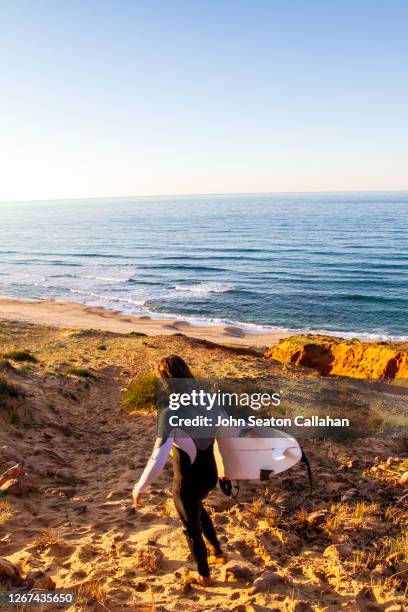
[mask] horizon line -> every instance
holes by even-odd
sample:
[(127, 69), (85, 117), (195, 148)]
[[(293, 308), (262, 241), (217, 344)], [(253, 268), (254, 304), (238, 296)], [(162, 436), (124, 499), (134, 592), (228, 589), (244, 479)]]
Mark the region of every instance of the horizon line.
[(190, 197), (228, 196), (268, 195), (291, 194), (330, 194), (353, 193), (408, 193), (408, 188), (406, 189), (373, 189), (329, 190), (286, 190), (274, 191), (230, 192), (213, 192), (191, 193), (145, 194), (121, 196), (85, 196), (67, 197), (23, 199), (11, 200), (0, 200), (0, 204), (47, 202), (67, 202), (81, 200), (95, 200), (114, 199), (119, 200), (150, 198)]

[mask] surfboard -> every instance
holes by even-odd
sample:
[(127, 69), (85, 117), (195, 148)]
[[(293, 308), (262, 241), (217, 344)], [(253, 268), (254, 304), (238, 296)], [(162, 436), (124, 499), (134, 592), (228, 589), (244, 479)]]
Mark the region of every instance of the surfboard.
[(247, 429), (217, 438), (214, 447), (214, 451), (219, 478), (225, 478), (231, 480), (267, 480), (275, 474), (283, 473), (302, 459), (302, 451), (296, 439), (281, 431), (264, 428), (261, 433), (254, 429)]

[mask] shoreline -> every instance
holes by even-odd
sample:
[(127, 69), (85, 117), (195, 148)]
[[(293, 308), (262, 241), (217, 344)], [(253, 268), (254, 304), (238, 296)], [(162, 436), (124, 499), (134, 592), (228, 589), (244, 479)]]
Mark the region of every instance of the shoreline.
[(144, 333), (149, 336), (170, 335), (181, 333), (190, 337), (222, 344), (246, 345), (262, 347), (274, 345), (281, 339), (296, 335), (292, 332), (279, 331), (269, 332), (248, 332), (238, 326), (226, 325), (198, 326), (178, 318), (160, 319), (154, 319), (148, 316), (141, 316), (128, 314), (106, 309), (100, 306), (89, 306), (76, 302), (66, 301), (18, 299), (0, 295), (0, 319), (64, 328), (97, 329), (110, 332), (125, 334), (132, 332)]

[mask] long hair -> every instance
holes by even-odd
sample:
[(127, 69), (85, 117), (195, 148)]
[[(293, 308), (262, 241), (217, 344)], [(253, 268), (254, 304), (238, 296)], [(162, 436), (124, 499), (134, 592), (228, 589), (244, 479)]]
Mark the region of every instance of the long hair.
[[(162, 359), (161, 360), (158, 365), (158, 372), (163, 381), (168, 394), (184, 391), (188, 391), (188, 389), (193, 383), (194, 377), (187, 363), (180, 357), (176, 355), (171, 355)], [(186, 379), (190, 379), (191, 383), (186, 383)]]
[(189, 367), (185, 361), (180, 357), (176, 355), (171, 355), (164, 358), (159, 362), (158, 367), (158, 372), (161, 378), (167, 382), (171, 379), (184, 379), (189, 378), (193, 379), (194, 377)]

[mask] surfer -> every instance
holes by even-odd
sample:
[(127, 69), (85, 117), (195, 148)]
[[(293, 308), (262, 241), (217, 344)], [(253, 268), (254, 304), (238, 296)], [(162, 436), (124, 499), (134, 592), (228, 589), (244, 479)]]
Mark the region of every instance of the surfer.
[[(175, 506), (182, 523), (187, 542), (197, 566), (200, 582), (205, 585), (211, 584), (209, 564), (223, 564), (225, 560), (212, 520), (203, 505), (203, 501), (218, 482), (217, 469), (213, 451), (214, 437), (194, 437), (194, 429), (181, 431), (179, 427), (175, 429), (168, 429), (165, 434), (157, 439), (151, 456), (143, 472), (133, 490), (133, 498), (135, 506), (142, 506), (145, 489), (159, 476), (171, 452), (173, 463), (173, 497)], [(188, 366), (183, 359), (174, 354), (160, 360), (158, 371), (170, 396), (176, 379), (194, 379)], [(208, 554), (203, 534), (208, 544), (211, 555)]]

